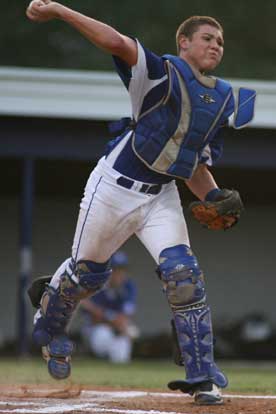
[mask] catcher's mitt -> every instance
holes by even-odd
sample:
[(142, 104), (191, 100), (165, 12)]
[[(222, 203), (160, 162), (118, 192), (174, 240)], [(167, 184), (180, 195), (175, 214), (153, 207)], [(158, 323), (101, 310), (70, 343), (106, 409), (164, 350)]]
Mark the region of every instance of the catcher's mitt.
[(230, 228), (235, 225), (238, 221), (241, 213), (244, 207), (239, 194), (238, 191), (234, 190), (223, 189), (217, 193), (212, 201), (197, 201), (190, 204), (189, 209), (194, 218), (201, 224), (205, 227), (212, 230), (226, 230)]

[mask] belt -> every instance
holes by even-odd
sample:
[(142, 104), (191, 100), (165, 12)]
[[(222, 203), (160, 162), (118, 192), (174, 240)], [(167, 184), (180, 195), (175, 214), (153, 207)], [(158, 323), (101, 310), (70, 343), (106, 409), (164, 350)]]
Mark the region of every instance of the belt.
[(163, 185), (159, 184), (150, 184), (140, 183), (136, 181), (129, 179), (125, 177), (122, 176), (117, 179), (117, 184), (128, 189), (136, 190), (137, 191), (142, 193), (151, 194), (158, 194), (161, 190)]

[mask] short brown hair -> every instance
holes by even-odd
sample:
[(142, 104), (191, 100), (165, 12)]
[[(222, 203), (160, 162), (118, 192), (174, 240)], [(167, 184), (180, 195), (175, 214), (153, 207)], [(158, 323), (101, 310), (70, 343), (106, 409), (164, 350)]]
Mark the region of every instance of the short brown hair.
[(181, 35), (183, 35), (188, 38), (191, 39), (191, 38), (196, 31), (197, 31), (199, 27), (206, 24), (214, 27), (221, 31), (223, 34), (223, 29), (221, 25), (215, 18), (208, 16), (192, 16), (181, 23), (177, 30), (176, 35), (176, 41), (177, 51), (179, 54), (179, 39)]

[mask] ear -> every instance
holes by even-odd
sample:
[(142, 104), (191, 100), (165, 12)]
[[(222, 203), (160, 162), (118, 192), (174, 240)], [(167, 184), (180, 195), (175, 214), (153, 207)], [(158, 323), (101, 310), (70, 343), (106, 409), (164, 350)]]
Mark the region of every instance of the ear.
[(179, 48), (180, 52), (182, 50), (187, 50), (189, 45), (189, 41), (188, 37), (184, 36), (185, 35), (180, 35), (179, 39), (178, 43), (179, 41)]

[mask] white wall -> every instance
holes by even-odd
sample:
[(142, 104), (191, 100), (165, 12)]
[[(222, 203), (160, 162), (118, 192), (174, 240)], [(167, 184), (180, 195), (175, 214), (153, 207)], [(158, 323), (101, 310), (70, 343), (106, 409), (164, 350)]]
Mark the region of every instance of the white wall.
[[(14, 67), (0, 67), (0, 114), (5, 115), (34, 116), (52, 118), (60, 117), (64, 118), (91, 119), (104, 120), (117, 119), (124, 116), (131, 115), (131, 110), (128, 95), (118, 75), (114, 72), (74, 70), (37, 69)], [(241, 79), (229, 79), (236, 93), (240, 87), (244, 87), (256, 90), (257, 94), (255, 117), (250, 126), (265, 128), (276, 128), (276, 120), (274, 112), (276, 98), (276, 82)]]
[[(213, 233), (188, 220), (193, 248), (205, 273), (208, 289), (208, 297), (213, 309), (214, 320), (221, 323), (240, 316), (250, 311), (264, 311), (276, 326), (275, 296), (276, 288), (275, 259), (276, 231), (275, 205), (258, 207), (248, 206), (239, 225), (227, 232)], [(38, 199), (34, 213), (34, 231), (33, 235), (34, 251), (34, 276), (52, 273), (69, 253), (78, 211), (78, 199), (66, 199), (68, 200)], [(16, 281), (18, 274), (18, 220), (19, 204), (16, 198), (1, 200), (0, 215), (0, 239), (1, 243), (0, 264), (1, 289), (0, 294), (0, 340), (15, 336), (16, 306)], [(132, 274), (137, 283), (139, 291), (139, 308), (137, 320), (143, 333), (150, 333), (169, 330), (169, 308), (161, 290), (161, 285), (155, 273), (155, 263), (140, 242), (133, 238), (124, 246), (130, 257)]]

